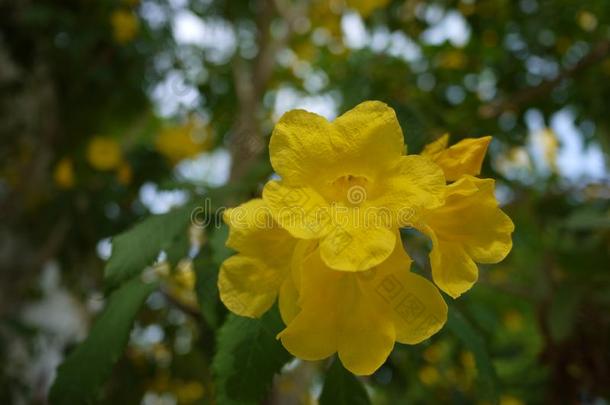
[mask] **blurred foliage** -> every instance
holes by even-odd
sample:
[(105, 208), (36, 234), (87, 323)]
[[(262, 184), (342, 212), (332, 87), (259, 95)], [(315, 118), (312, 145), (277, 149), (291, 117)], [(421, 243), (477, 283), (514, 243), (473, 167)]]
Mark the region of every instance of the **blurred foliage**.
[[(54, 377), (51, 403), (282, 403), (398, 403), (592, 403), (610, 399), (610, 187), (607, 166), (610, 136), (610, 3), (606, 1), (530, 0), (249, 0), (111, 0), (100, 2), (80, 0), (0, 0), (0, 266), (0, 403), (45, 403)], [(502, 264), (482, 269), (479, 282), (469, 294), (452, 303), (449, 324), (428, 342), (415, 347), (398, 345), (387, 363), (369, 379), (354, 379), (334, 361), (333, 365), (292, 361), (274, 338), (281, 322), (274, 312), (255, 322), (227, 315), (216, 288), (218, 265), (232, 253), (223, 246), (226, 234), (215, 209), (235, 205), (259, 194), (261, 185), (272, 173), (265, 150), (274, 120), (287, 109), (305, 107), (332, 117), (367, 99), (380, 99), (396, 109), (411, 154), (446, 132), (453, 138), (494, 136), (482, 175), (498, 179), (498, 195), (516, 225), (513, 252)], [(427, 274), (428, 240), (414, 232), (404, 232), (417, 271)], [(221, 171), (227, 155), (232, 159), (228, 182)], [(108, 237), (113, 235), (112, 257), (108, 260)], [(595, 172), (581, 170), (602, 159)], [(56, 367), (67, 354), (69, 360), (56, 372)]]

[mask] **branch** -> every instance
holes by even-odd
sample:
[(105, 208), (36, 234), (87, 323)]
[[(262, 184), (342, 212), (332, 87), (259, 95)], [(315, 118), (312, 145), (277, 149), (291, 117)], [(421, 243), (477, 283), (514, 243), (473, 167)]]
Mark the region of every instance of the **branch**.
[(483, 106), (479, 110), (479, 114), (485, 118), (493, 118), (498, 116), (505, 111), (516, 110), (520, 109), (523, 105), (546, 95), (566, 79), (574, 76), (599, 62), (610, 54), (610, 41), (603, 41), (599, 43), (575, 65), (562, 71), (554, 78), (544, 82), (537, 86), (524, 88), (511, 96), (506, 98), (499, 98)]
[[(239, 179), (246, 173), (251, 164), (264, 150), (264, 142), (258, 119), (258, 113), (268, 83), (272, 76), (275, 66), (277, 52), (285, 46), (292, 34), (295, 20), (299, 15), (284, 2), (280, 0), (261, 0), (261, 9), (258, 15), (257, 23), (259, 43), (258, 42), (259, 53), (253, 63), (249, 64), (236, 53), (233, 63), (233, 73), (239, 109), (230, 140), (230, 144), (233, 160), (233, 166), (231, 172), (231, 180)], [(275, 12), (283, 17), (287, 25), (286, 34), (279, 38), (274, 37), (269, 30)]]

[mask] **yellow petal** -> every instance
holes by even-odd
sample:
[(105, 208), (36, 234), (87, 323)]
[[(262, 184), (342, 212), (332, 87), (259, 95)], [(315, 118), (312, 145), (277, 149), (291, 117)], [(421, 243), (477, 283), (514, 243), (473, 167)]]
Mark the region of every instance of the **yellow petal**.
[(384, 224), (380, 223), (380, 218), (373, 217), (367, 217), (366, 209), (339, 207), (335, 207), (331, 211), (331, 215), (334, 221), (332, 230), (320, 240), (320, 254), (325, 264), (335, 270), (352, 271), (360, 271), (369, 269), (385, 260), (394, 250), (396, 234)]
[(430, 208), (442, 205), (444, 199), (445, 185), (445, 179), (441, 168), (427, 158), (415, 155), (401, 157), (394, 170), (390, 171), (381, 182), (377, 193), (372, 195), (370, 203), (372, 206), (388, 208), (393, 214), (396, 226), (403, 227), (412, 224), (415, 218), (419, 216), (423, 207)]
[(478, 271), (474, 262), (485, 263), (496, 263), (504, 259), (512, 247), (512, 233), (515, 227), (509, 217), (499, 208), (494, 195), (494, 181), (490, 179), (478, 179), (471, 176), (466, 176), (447, 187), (445, 206), (426, 212), (419, 228), (430, 236), (433, 242), (433, 249), (431, 253), (431, 263), (434, 281), (437, 285), (451, 296), (456, 297), (470, 288), (477, 278)]
[(421, 154), (430, 158), (442, 168), (448, 181), (456, 181), (464, 175), (479, 175), (488, 146), (492, 138), (489, 136), (478, 138), (467, 138), (447, 148), (448, 140), (448, 135), (445, 135), (436, 141), (426, 146)]
[(383, 313), (380, 299), (369, 300), (370, 294), (363, 293), (357, 274), (336, 271), (328, 268), (317, 253), (308, 257), (303, 267), (301, 282), (301, 311), (279, 336), (283, 344), (293, 355), (306, 360), (320, 360), (337, 352), (345, 367), (357, 375), (370, 374), (383, 364), (394, 344), (394, 332), (391, 318)]
[(301, 110), (293, 110), (283, 115), (275, 126), (269, 145), (271, 162), (274, 169), (282, 178), (286, 184), (302, 186), (308, 184), (322, 194), (331, 183), (344, 176), (350, 175), (371, 178), (376, 176), (404, 152), (404, 139), (394, 111), (383, 103), (376, 101), (366, 101), (344, 114), (331, 123), (321, 116)]
[(293, 187), (288, 185), (284, 182), (270, 181), (265, 186), (263, 190), (263, 197), (264, 201), (270, 209), (274, 219), (285, 229), (295, 237), (305, 239), (319, 238), (328, 233), (331, 222), (329, 205), (316, 191), (309, 187)]
[(403, 132), (399, 124), (394, 110), (384, 103), (377, 101), (365, 101), (334, 120), (333, 125), (351, 147), (341, 159), (341, 163), (347, 170), (346, 174), (356, 174), (360, 173), (374, 175), (403, 155), (405, 149)]
[(269, 207), (265, 205), (262, 199), (253, 199), (235, 208), (225, 210), (223, 217), (229, 228), (229, 235), (225, 245), (245, 255), (259, 258), (268, 263), (279, 263), (287, 266), (291, 258), (294, 247), (297, 241), (285, 230), (280, 227), (273, 219)]
[(279, 308), (282, 319), (285, 324), (289, 324), (296, 316), (300, 310), (300, 308), (298, 304), (299, 294), (292, 276), (287, 276), (281, 286), (279, 294)]
[(429, 158), (434, 160), (440, 153), (447, 149), (449, 141), (449, 134), (444, 134), (434, 141), (426, 145), (423, 150), (421, 154), (423, 156), (429, 157)]
[(428, 228), (423, 231), (432, 239), (432, 250), (430, 254), (430, 262), (434, 281), (442, 290), (455, 299), (471, 288), (478, 279), (478, 268), (476, 264), (466, 252), (461, 244), (444, 240), (439, 240), (431, 229)]
[[(338, 337), (338, 355), (346, 369), (357, 375), (369, 375), (373, 373), (383, 364), (390, 354), (394, 346), (395, 340), (395, 331), (393, 323), (387, 313), (382, 313), (387, 307), (375, 295), (373, 291), (364, 291), (360, 294), (355, 294), (349, 299), (344, 302), (345, 311), (341, 320), (342, 329)], [(358, 292), (360, 286), (345, 286), (354, 292)], [(354, 278), (358, 276), (349, 274), (347, 278), (355, 282)]]
[(278, 336), (287, 350), (296, 357), (305, 360), (320, 360), (330, 356), (337, 351), (338, 320), (341, 309), (341, 296), (337, 296), (339, 282), (343, 273), (332, 271), (325, 266), (317, 254), (309, 255), (304, 265), (307, 271), (302, 271), (300, 285), (300, 303), (301, 310), (297, 315)]
[(378, 296), (382, 298), (386, 306), (385, 311), (391, 314), (395, 329), (397, 341), (406, 344), (415, 344), (427, 339), (440, 330), (446, 321), (448, 308), (437, 288), (428, 280), (423, 277), (409, 271), (411, 260), (405, 251), (398, 236), (397, 246), (389, 259), (377, 267), (375, 277), (371, 279), (371, 283), (375, 285), (374, 289)]
[(276, 124), (270, 140), (269, 149), (271, 163), (274, 169), (287, 185), (301, 185), (326, 178), (333, 162), (344, 154), (349, 147), (346, 140), (344, 140), (331, 123), (319, 115), (302, 110), (293, 110), (284, 114)]
[[(467, 238), (468, 242), (465, 244), (465, 248), (468, 253), (476, 262), (489, 264), (501, 262), (508, 254), (512, 248), (512, 233), (514, 230), (514, 225), (511, 219), (499, 208), (494, 192), (495, 181), (492, 179), (480, 179), (470, 177), (466, 178), (479, 189), (479, 192), (470, 198), (478, 198), (477, 207), (471, 207), (470, 212), (478, 209), (478, 223), (474, 223)], [(486, 227), (481, 225), (486, 223)]]
[(261, 315), (273, 304), (280, 288), (286, 279), (291, 277), (290, 268), (293, 254), (297, 241), (274, 221), (268, 208), (261, 199), (254, 199), (235, 208), (224, 211), (224, 219), (229, 227), (229, 235), (226, 244), (240, 253), (226, 260), (221, 266), (218, 283), (221, 299), (232, 312), (244, 316), (257, 317)]
[(218, 284), (221, 300), (229, 310), (239, 315), (249, 317), (259, 317), (273, 305), (282, 281), (282, 272), (270, 267), (258, 259), (238, 254), (224, 261), (220, 270)]
[[(317, 249), (319, 244), (318, 241), (312, 240), (298, 240), (293, 253), (291, 265), (291, 272), (292, 280), (296, 289), (299, 301), (301, 297), (300, 293), (301, 287), (301, 277), (303, 265), (307, 262), (308, 257), (313, 254), (318, 254)], [(300, 300), (299, 304), (300, 307)]]

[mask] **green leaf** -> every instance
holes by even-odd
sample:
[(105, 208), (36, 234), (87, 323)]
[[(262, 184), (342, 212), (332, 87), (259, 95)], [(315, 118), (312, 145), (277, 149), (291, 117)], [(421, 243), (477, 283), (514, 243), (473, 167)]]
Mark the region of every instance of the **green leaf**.
[(216, 329), (219, 325), (221, 313), (221, 308), (217, 284), (218, 276), (218, 266), (214, 264), (210, 256), (209, 249), (204, 249), (195, 259), (193, 262), (196, 278), (195, 290), (202, 315), (207, 323), (212, 329)]
[(226, 241), (228, 237), (229, 230), (227, 226), (223, 224), (218, 228), (214, 231), (210, 237), (209, 244), (211, 248), (212, 252), (212, 258), (213, 262), (219, 266), (221, 265), (223, 261), (230, 257), (234, 252), (225, 245)]
[(367, 405), (371, 403), (364, 386), (361, 381), (343, 367), (339, 359), (335, 359), (332, 365), (326, 374), (324, 385), (319, 401), (320, 405)]
[(291, 356), (283, 347), (276, 336), (284, 327), (280, 317), (278, 309), (275, 305), (260, 319), (254, 319), (241, 317), (231, 314), (218, 333), (217, 351), (213, 360), (212, 369), (216, 382), (218, 402), (221, 404), (234, 403), (246, 404), (251, 403), (258, 403), (263, 400), (268, 391), (275, 374), (279, 372), (284, 364), (290, 360)]
[(51, 389), (50, 395), (51, 403), (55, 405), (64, 404), (79, 404), (89, 402), (96, 394), (98, 389), (110, 373), (113, 365), (117, 362), (127, 344), (132, 324), (142, 304), (150, 294), (157, 287), (157, 283), (144, 283), (138, 277), (128, 282), (112, 293), (103, 312), (96, 320), (86, 340), (77, 347), (58, 368), (57, 377)]
[(138, 275), (141, 271), (154, 262), (161, 250), (167, 249), (179, 234), (181, 232), (185, 232), (191, 218), (192, 205), (188, 205), (165, 214), (151, 216), (127, 231), (117, 236), (112, 239), (112, 254), (105, 268), (105, 280), (110, 288), (114, 288), (124, 281)]
[(224, 245), (228, 235), (228, 227), (224, 225), (210, 233), (208, 242), (194, 261), (194, 266), (196, 274), (196, 286), (195, 288), (202, 315), (211, 328), (216, 329), (219, 325), (224, 311), (219, 298), (219, 293), (217, 284), (219, 268), (224, 260), (230, 256), (233, 252)]
[(190, 239), (188, 229), (183, 229), (185, 230), (179, 232), (165, 251), (167, 255), (167, 260), (171, 267), (173, 268), (183, 259), (188, 255), (190, 247)]
[(455, 334), (465, 347), (473, 353), (476, 362), (477, 370), (477, 380), (482, 396), (493, 401), (497, 400), (498, 396), (498, 383), (496, 371), (490, 357), (483, 339), (470, 323), (455, 306), (451, 306), (448, 315), (447, 326), (450, 331)]

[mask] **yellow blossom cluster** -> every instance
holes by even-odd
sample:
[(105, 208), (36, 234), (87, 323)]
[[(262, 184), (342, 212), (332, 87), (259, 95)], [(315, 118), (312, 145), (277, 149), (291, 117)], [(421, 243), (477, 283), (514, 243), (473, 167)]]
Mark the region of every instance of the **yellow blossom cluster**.
[[(418, 344), (440, 330), (446, 321), (448, 309), (439, 289), (455, 298), (471, 288), (478, 276), (477, 263), (497, 263), (511, 250), (513, 223), (500, 209), (494, 195), (494, 180), (477, 178), (490, 138), (466, 139), (450, 147), (446, 136), (431, 144), (419, 155), (407, 155), (402, 131), (393, 109), (381, 102), (368, 100), (331, 122), (308, 111), (292, 110), (281, 117), (272, 134), (269, 149), (271, 163), (280, 180), (270, 180), (263, 189), (262, 197), (225, 211), (224, 218), (230, 229), (227, 246), (238, 252), (222, 264), (218, 283), (222, 301), (233, 312), (242, 316), (259, 317), (277, 301), (286, 328), (277, 336), (289, 352), (303, 360), (321, 360), (336, 353), (346, 368), (358, 375), (370, 375), (385, 362), (395, 343)], [(400, 228), (414, 227), (429, 237), (432, 243), (430, 261), (432, 282), (410, 270), (411, 262), (400, 235)]]
[[(103, 172), (115, 172), (117, 183), (124, 185), (128, 185), (131, 181), (133, 177), (133, 172), (131, 166), (126, 160), (121, 146), (115, 138), (108, 136), (104, 136), (94, 135), (89, 141), (85, 150), (85, 158), (89, 166), (98, 171)], [(67, 190), (73, 188), (77, 182), (77, 170), (75, 170), (75, 159), (65, 156), (60, 159), (55, 165), (53, 172), (53, 179), (58, 188)]]
[(133, 40), (136, 36), (139, 30), (139, 20), (133, 12), (127, 9), (117, 9), (111, 14), (110, 21), (112, 28), (113, 39), (119, 44), (126, 44)]
[(190, 120), (185, 124), (166, 128), (161, 131), (155, 140), (155, 149), (164, 156), (174, 165), (181, 160), (193, 157), (210, 148), (212, 141), (212, 135), (208, 128), (195, 120)]

